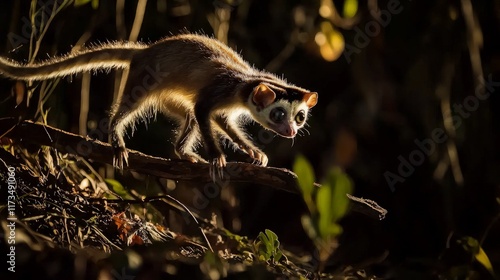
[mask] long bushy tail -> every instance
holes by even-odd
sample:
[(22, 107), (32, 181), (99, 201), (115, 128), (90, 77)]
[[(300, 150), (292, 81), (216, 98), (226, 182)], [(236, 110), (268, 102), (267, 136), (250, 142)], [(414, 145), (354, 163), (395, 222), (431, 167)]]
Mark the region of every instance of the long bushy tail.
[(145, 48), (145, 45), (132, 43), (114, 43), (84, 50), (64, 56), (52, 58), (46, 61), (28, 65), (19, 63), (0, 56), (0, 76), (4, 76), (12, 79), (28, 81), (45, 80), (93, 70), (107, 69), (127, 68), (133, 55), (138, 51)]

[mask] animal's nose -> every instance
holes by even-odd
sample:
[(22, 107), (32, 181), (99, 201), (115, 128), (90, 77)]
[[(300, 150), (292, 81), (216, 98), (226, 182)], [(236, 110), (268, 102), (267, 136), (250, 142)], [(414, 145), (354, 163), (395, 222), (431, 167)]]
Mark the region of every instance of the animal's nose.
[(287, 127), (285, 131), (286, 135), (292, 137), (296, 135), (297, 131), (292, 127)]

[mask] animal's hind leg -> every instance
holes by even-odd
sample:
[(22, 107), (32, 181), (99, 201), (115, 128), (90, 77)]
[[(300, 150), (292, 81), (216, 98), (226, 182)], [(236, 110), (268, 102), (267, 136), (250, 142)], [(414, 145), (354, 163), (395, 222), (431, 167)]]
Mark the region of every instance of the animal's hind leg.
[(125, 94), (113, 111), (110, 122), (111, 144), (113, 148), (113, 166), (122, 170), (125, 165), (128, 165), (128, 153), (126, 149), (124, 138), (127, 127), (135, 122), (137, 118), (141, 117), (141, 112), (147, 109), (145, 103), (144, 96), (136, 95), (132, 98)]
[(185, 119), (182, 123), (180, 132), (176, 139), (175, 148), (176, 155), (181, 159), (187, 160), (193, 162), (207, 162), (197, 154), (194, 150), (195, 147), (199, 141), (199, 129), (195, 120), (191, 113), (187, 113)]
[(128, 153), (125, 146), (124, 135), (126, 131), (127, 126), (133, 121), (132, 115), (128, 108), (122, 103), (120, 103), (117, 108), (111, 119), (110, 127), (111, 133), (111, 143), (113, 150), (113, 166), (122, 170), (125, 165), (128, 165)]

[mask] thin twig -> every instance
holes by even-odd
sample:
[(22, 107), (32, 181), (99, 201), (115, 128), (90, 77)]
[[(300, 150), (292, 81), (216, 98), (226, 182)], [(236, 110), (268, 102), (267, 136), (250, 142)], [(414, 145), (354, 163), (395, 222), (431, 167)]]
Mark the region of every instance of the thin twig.
[(454, 179), (457, 185), (462, 185), (464, 180), (459, 161), (457, 148), (455, 143), (456, 131), (453, 121), (451, 111), (451, 85), (454, 74), (454, 64), (452, 59), (450, 58), (445, 60), (442, 72), (442, 80), (436, 89), (436, 94), (441, 100), (441, 110), (443, 121), (443, 123), (448, 139), (446, 144), (449, 161)]
[(116, 27), (118, 35), (118, 38), (121, 40), (125, 39), (126, 35), (126, 28), (124, 18), (124, 12), (125, 0), (117, 0), (115, 9), (117, 10), (115, 11), (116, 17)]
[(138, 36), (143, 22), (145, 11), (147, 4), (147, 0), (139, 0), (137, 3), (136, 12), (134, 20), (131, 31), (129, 36), (129, 40), (132, 41), (137, 41)]
[(198, 227), (206, 242), (211, 252), (213, 253), (214, 251), (207, 237), (195, 216), (193, 214), (189, 209), (188, 207), (187, 207), (182, 203), (180, 201), (169, 195), (165, 195), (165, 197), (167, 197), (176, 203), (184, 209), (193, 219), (198, 226)]

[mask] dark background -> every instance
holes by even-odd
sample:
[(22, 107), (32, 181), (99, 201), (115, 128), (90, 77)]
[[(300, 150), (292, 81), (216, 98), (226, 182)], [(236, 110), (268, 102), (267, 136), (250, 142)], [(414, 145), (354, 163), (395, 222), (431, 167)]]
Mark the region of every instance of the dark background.
[[(418, 279), (425, 279), (456, 264), (473, 263), (462, 249), (447, 248), (447, 244), (468, 235), (481, 241), (492, 224), (484, 240), (483, 248), (497, 269), (500, 262), (499, 224), (493, 222), (499, 211), (498, 202), (500, 175), (498, 85), (490, 93), (456, 128), (456, 135), (445, 132), (448, 139), (443, 143), (435, 143), (435, 150), (406, 175), (397, 173), (402, 161), (419, 148), (414, 142), (430, 139), (435, 128), (444, 129), (442, 109), (452, 108), (473, 96), (478, 78), (471, 62), (471, 51), (478, 46), (470, 43), (472, 38), (483, 39), (480, 48), (480, 67), (486, 80), (500, 81), (500, 1), (473, 1), (472, 7), (477, 26), (472, 32), (466, 23), (461, 1), (397, 1), (403, 11), (392, 15), (387, 25), (360, 46), (359, 32), (375, 21), (369, 10), (375, 5), (386, 11), (389, 1), (360, 1), (355, 24), (347, 27), (332, 21), (332, 26), (342, 34), (347, 49), (357, 48), (357, 52), (341, 54), (335, 61), (325, 61), (314, 38), (324, 22), (331, 22), (319, 15), (320, 1), (247, 0), (230, 2), (149, 0), (139, 37), (142, 42), (152, 42), (183, 31), (214, 33), (206, 17), (217, 7), (231, 7), (228, 36), (228, 44), (239, 51), (246, 60), (261, 69), (276, 58), (293, 38), (299, 38), (289, 56), (269, 69), (279, 75), (283, 74), (290, 82), (319, 93), (319, 103), (312, 111), (307, 134), (296, 139), (293, 147), (290, 140), (277, 137), (262, 147), (270, 159), (270, 166), (290, 168), (297, 154), (304, 154), (312, 163), (319, 181), (332, 166), (341, 166), (355, 182), (355, 195), (374, 200), (390, 212), (382, 222), (359, 213), (351, 213), (343, 221), (344, 229), (339, 248), (329, 265), (359, 264), (388, 254), (384, 261), (370, 266), (372, 272), (381, 276), (393, 273)], [(219, 208), (226, 221), (239, 217), (242, 225), (232, 228), (240, 234), (253, 237), (267, 227), (276, 232), (284, 246), (298, 250), (311, 250), (311, 244), (300, 225), (300, 215), (307, 210), (300, 196), (250, 185), (235, 188), (239, 207), (231, 207), (211, 201), (213, 208)], [(55, 18), (42, 43), (38, 59), (68, 52), (84, 32), (91, 31), (89, 43), (120, 39), (115, 23), (115, 1), (99, 1), (99, 7), (95, 10), (89, 4), (65, 9)], [(73, 132), (78, 132), (81, 75), (76, 75), (71, 82), (63, 81), (45, 106), (53, 108), (49, 114), (49, 124)], [(9, 31), (22, 36), (30, 1), (2, 1), (0, 8), (1, 55), (21, 61), (27, 57), (28, 45), (14, 46), (8, 39)], [(141, 124), (137, 133), (127, 141), (128, 147), (150, 154), (168, 157), (173, 157), (171, 131), (176, 128), (166, 119), (160, 117), (147, 128)], [(89, 121), (98, 121), (106, 117), (112, 101), (114, 74), (102, 73), (92, 76)], [(437, 168), (448, 161), (449, 148), (458, 150), (458, 161), (464, 181), (455, 176), (447, 164), (441, 176), (434, 176)], [(136, 1), (126, 1), (124, 22), (129, 32), (134, 18)], [(3, 78), (0, 82), (0, 91), (6, 97), (13, 83)], [(392, 184), (386, 180), (387, 172), (401, 176), (403, 181)], [(13, 114), (11, 103), (1, 104), (2, 116)], [(250, 129), (258, 141), (259, 128), (251, 125)], [(185, 189), (185, 200), (188, 205), (192, 191)], [(338, 10), (342, 11), (344, 1), (334, 1)], [(303, 15), (304, 23), (297, 19), (297, 13)], [(448, 94), (450, 106), (443, 103)], [(234, 154), (234, 159), (245, 160)], [(208, 211), (201, 214), (211, 217)]]

